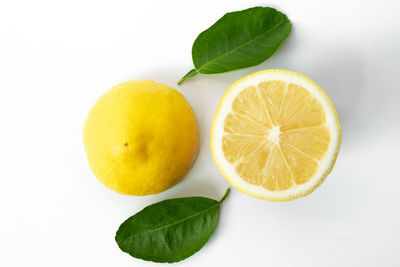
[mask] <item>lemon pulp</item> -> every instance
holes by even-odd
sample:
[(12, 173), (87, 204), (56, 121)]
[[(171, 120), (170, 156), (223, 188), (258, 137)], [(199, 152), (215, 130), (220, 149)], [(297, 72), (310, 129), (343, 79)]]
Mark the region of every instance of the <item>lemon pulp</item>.
[(228, 180), (241, 191), (262, 198), (273, 200), (288, 200), (305, 195), (314, 190), (325, 177), (332, 167), (337, 155), (340, 144), (340, 127), (335, 110), (326, 94), (314, 83), (307, 78), (297, 73), (281, 70), (271, 70), (253, 74), (241, 79), (228, 90), (221, 101), (214, 119), (211, 137), (211, 146), (213, 157), (221, 171)]

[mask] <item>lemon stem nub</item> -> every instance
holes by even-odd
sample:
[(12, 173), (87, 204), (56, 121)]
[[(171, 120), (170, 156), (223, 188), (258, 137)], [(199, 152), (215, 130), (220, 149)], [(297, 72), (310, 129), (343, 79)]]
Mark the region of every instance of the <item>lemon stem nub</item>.
[(222, 204), (229, 194), (230, 192), (230, 188), (227, 188), (227, 189), (224, 195), (220, 201), (218, 202), (221, 204)]

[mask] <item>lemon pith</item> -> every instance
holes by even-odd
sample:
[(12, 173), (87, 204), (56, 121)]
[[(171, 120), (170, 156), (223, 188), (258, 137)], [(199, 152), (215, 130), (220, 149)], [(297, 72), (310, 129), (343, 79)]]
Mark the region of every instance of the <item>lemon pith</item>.
[(90, 167), (97, 179), (111, 189), (122, 194), (137, 195), (155, 194), (164, 191), (177, 183), (190, 169), (195, 159), (198, 149), (198, 127), (194, 112), (183, 96), (173, 88), (150, 80), (132, 80), (117, 85), (100, 97), (90, 111), (84, 126), (83, 136), (85, 148)]
[(328, 96), (313, 81), (302, 75), (294, 72), (283, 70), (267, 70), (254, 73), (237, 81), (226, 91), (221, 100), (214, 117), (211, 133), (211, 149), (213, 158), (224, 177), (240, 191), (259, 198), (275, 201), (284, 201), (307, 195), (320, 185), (331, 170), (335, 161), (340, 147), (341, 135), (340, 125), (336, 111)]

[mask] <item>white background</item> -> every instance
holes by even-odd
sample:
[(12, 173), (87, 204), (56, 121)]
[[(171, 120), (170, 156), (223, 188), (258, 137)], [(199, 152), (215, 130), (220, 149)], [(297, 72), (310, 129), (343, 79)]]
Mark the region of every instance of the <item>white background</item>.
[[(49, 0), (21, 1), (1, 0), (0, 7), (0, 266), (161, 266), (156, 264), (135, 259), (120, 251), (114, 240), (115, 231), (124, 220), (147, 205), (167, 198), (198, 195), (220, 199), (229, 184), (220, 174), (212, 160), (209, 145), (209, 135), (212, 118), (222, 93), (238, 78), (262, 69), (283, 68), (303, 73), (317, 82), (329, 95), (337, 108), (343, 129), (342, 147), (334, 170), (317, 190), (307, 197), (290, 202), (276, 203), (250, 197), (234, 189), (222, 208), (216, 232), (201, 251), (175, 266), (317, 266), (400, 266), (399, 236), (400, 172), (399, 167), (400, 131), (400, 71), (400, 1), (352, 1), (346, 0), (324, 1), (235, 1), (231, 0), (173, 1), (85, 1), (79, 0), (59, 1)], [(201, 147), (193, 169), (178, 185), (158, 195), (138, 197), (120, 195), (106, 188), (93, 177), (86, 160), (81, 135), (85, 117), (97, 98), (117, 83), (140, 78), (154, 80), (171, 86), (183, 93), (195, 111), (199, 122)], [(219, 75), (199, 75), (178, 87), (175, 83), (192, 67), (191, 46), (198, 34), (227, 12), (251, 7), (257, 5), (269, 5), (286, 13), (293, 23), (292, 33), (275, 55), (265, 62), (252, 68)]]

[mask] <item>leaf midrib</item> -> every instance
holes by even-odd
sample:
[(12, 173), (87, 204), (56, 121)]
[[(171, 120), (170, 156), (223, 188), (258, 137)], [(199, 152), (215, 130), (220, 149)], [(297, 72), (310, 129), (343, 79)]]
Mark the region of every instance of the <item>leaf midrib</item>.
[(210, 64), (213, 64), (214, 61), (218, 60), (223, 57), (224, 57), (228, 54), (235, 52), (245, 46), (257, 40), (267, 34), (268, 34), (273, 31), (277, 28), (284, 24), (288, 22), (289, 21), (283, 21), (283, 22), (274, 27), (268, 31), (263, 33), (263, 34), (258, 35), (257, 37), (251, 40), (250, 40), (243, 44), (233, 49), (228, 51), (221, 55), (208, 62), (196, 70), (201, 73), (201, 70), (206, 66)]
[[(157, 228), (149, 230), (150, 231), (143, 232), (133, 236), (129, 236), (128, 240), (134, 239), (140, 236), (150, 233), (155, 232), (160, 230), (174, 225), (185, 221), (205, 213), (211, 209), (216, 207), (220, 205), (220, 204), (218, 201), (217, 204), (210, 207), (202, 211), (189, 216), (185, 218), (174, 222), (166, 225), (161, 226)], [(122, 242), (126, 242), (126, 239), (125, 241)]]

